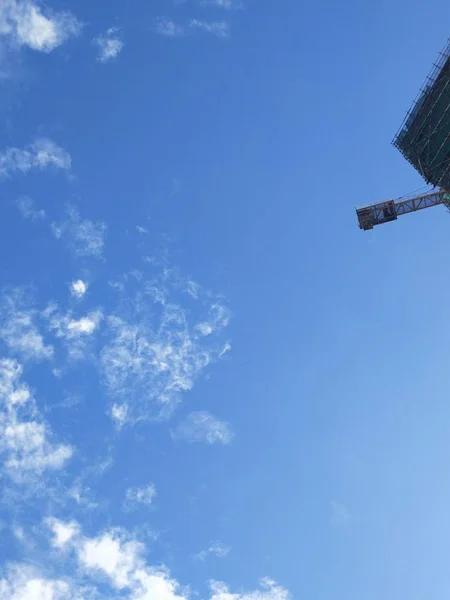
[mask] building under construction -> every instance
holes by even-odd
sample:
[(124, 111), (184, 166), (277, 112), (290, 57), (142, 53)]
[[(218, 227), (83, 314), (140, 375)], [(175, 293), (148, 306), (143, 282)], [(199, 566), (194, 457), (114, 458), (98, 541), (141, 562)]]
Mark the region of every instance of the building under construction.
[(358, 209), (357, 214), (360, 228), (365, 230), (372, 229), (375, 225), (395, 220), (398, 216), (440, 204), (449, 204), (450, 196), (446, 191), (450, 191), (450, 40), (432, 70), (394, 139), (393, 144), (424, 178), (425, 182), (435, 188), (431, 193), (416, 197), (397, 201), (389, 200)]

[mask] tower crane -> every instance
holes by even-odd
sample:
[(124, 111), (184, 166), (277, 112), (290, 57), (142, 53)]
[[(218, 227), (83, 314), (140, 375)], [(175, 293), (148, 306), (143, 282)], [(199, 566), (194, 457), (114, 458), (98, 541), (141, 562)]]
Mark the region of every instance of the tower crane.
[(432, 191), (423, 195), (395, 200), (387, 200), (356, 209), (359, 226), (362, 230), (370, 230), (377, 225), (397, 220), (399, 216), (442, 204), (450, 208), (450, 39), (440, 55), (412, 107), (408, 113), (394, 139), (393, 144), (419, 173), (427, 184), (431, 185)]

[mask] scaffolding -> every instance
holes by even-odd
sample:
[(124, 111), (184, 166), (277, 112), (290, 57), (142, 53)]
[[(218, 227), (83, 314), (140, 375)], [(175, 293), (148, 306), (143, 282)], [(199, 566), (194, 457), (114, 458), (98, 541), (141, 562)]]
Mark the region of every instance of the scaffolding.
[(427, 183), (444, 190), (450, 190), (450, 39), (433, 68), (393, 141), (394, 145), (422, 176)]

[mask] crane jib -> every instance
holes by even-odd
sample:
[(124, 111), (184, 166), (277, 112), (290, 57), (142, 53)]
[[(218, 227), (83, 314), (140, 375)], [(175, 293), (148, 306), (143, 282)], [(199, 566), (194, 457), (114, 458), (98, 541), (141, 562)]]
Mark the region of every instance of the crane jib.
[(450, 194), (446, 191), (440, 190), (438, 191), (423, 195), (401, 200), (388, 200), (356, 209), (359, 227), (365, 231), (373, 229), (374, 226), (396, 220), (399, 216), (418, 211), (433, 206), (444, 204), (450, 207)]

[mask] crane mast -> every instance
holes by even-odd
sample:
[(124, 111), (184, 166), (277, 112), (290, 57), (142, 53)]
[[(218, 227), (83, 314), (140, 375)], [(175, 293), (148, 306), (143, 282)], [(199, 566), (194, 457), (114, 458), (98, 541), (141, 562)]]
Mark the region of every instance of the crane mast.
[(450, 194), (442, 189), (434, 192), (406, 199), (394, 200), (388, 200), (356, 209), (359, 227), (365, 231), (373, 229), (374, 226), (396, 220), (399, 216), (407, 214), (431, 207), (443, 204), (449, 207), (450, 201)]

